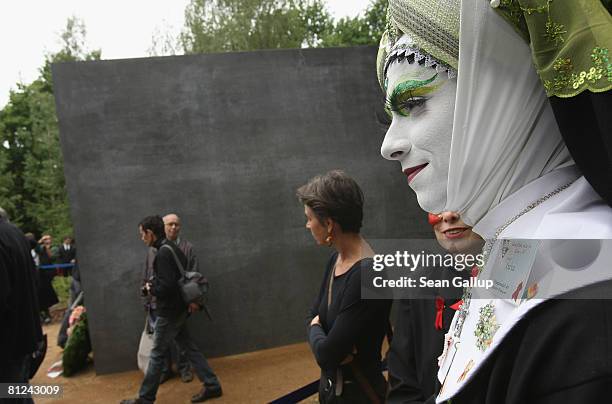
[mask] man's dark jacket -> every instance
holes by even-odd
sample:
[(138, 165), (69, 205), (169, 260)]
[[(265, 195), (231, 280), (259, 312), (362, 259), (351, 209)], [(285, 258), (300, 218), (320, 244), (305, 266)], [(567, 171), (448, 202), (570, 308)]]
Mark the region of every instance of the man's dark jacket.
[(72, 260), (76, 258), (76, 248), (73, 244), (68, 251), (65, 249), (64, 244), (61, 244), (58, 249), (58, 257), (59, 263), (64, 264), (70, 263)]
[[(172, 253), (168, 248), (169, 247), (174, 251), (184, 268), (187, 266), (187, 258), (175, 244), (164, 239), (155, 242), (153, 247), (157, 248), (157, 253), (153, 264), (154, 274), (152, 294), (156, 297), (156, 309), (159, 316), (166, 317), (176, 317), (187, 310), (187, 306), (184, 302), (181, 295), (178, 282), (181, 276), (179, 269)], [(166, 244), (168, 247), (161, 247)]]
[(5, 221), (0, 221), (0, 366), (8, 359), (19, 359), (34, 351), (38, 342), (42, 340), (42, 332), (40, 322), (35, 278), (36, 274), (29, 243), (21, 231), (13, 225)]

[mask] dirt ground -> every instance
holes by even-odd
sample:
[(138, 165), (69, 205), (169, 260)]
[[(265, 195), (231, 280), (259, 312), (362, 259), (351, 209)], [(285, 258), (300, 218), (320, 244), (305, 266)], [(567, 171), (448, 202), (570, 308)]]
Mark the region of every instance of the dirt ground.
[[(222, 382), (224, 394), (221, 398), (209, 401), (214, 404), (235, 403), (264, 403), (275, 399), (317, 379), (319, 375), (319, 369), (306, 343), (302, 343), (277, 348), (208, 360)], [(117, 403), (122, 399), (136, 397), (143, 375), (139, 370), (107, 375), (97, 376), (92, 364), (85, 370), (70, 378), (59, 377), (53, 380), (46, 375), (47, 369), (55, 362), (61, 359), (61, 349), (55, 344), (60, 323), (55, 322), (44, 326), (44, 332), (48, 335), (49, 347), (46, 357), (38, 372), (32, 380), (31, 384), (58, 384), (63, 386), (63, 397), (54, 399), (35, 398), (35, 403), (97, 403), (102, 404)], [(156, 402), (174, 404), (189, 403), (192, 395), (199, 391), (201, 385), (196, 377), (191, 383), (182, 383), (179, 378), (174, 378), (160, 386)], [(304, 401), (309, 403), (316, 402), (314, 397)]]

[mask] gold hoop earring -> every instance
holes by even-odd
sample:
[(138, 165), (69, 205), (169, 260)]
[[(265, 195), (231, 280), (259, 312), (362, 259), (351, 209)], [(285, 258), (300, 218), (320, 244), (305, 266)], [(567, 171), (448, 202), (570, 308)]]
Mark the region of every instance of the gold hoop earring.
[(328, 246), (332, 246), (333, 237), (332, 237), (331, 233), (328, 233), (328, 235), (325, 240), (325, 241), (327, 245)]

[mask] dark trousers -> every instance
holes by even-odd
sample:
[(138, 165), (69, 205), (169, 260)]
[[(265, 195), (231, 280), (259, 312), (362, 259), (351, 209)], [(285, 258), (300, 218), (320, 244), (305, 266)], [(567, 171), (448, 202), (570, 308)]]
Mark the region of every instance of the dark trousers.
[[(26, 355), (18, 359), (10, 359), (0, 366), (0, 383), (28, 383), (30, 368), (31, 355)], [(15, 404), (30, 404), (35, 402), (30, 398), (23, 398), (1, 399), (0, 397), (0, 403)]]
[(176, 342), (171, 342), (170, 347), (166, 356), (166, 365), (162, 372), (172, 372), (172, 363), (176, 363), (177, 370), (181, 375), (191, 370), (191, 366), (187, 358), (186, 352), (182, 350)]
[(155, 327), (153, 345), (151, 352), (149, 364), (139, 392), (139, 397), (150, 402), (154, 402), (159, 385), (160, 378), (166, 359), (166, 355), (170, 347), (170, 344), (174, 339), (178, 345), (180, 350), (184, 351), (188, 360), (192, 365), (197, 376), (207, 388), (215, 389), (220, 388), (219, 380), (209, 365), (206, 359), (191, 339), (186, 326), (187, 313), (185, 312), (175, 318), (169, 317), (158, 316), (155, 323)]
[[(187, 358), (186, 352), (180, 348), (176, 341), (172, 341), (170, 344), (170, 348), (167, 352), (165, 361), (162, 370), (162, 374), (172, 372), (172, 362), (176, 363), (177, 367), (177, 371), (182, 375), (186, 372), (191, 370), (191, 366)], [(156, 313), (154, 309), (149, 309), (149, 315), (147, 320), (149, 329), (154, 330), (157, 317)]]

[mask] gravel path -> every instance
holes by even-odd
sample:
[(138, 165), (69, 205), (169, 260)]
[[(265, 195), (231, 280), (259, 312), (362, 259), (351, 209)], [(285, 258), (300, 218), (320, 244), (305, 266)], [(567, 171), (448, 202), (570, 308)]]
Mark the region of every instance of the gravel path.
[[(319, 378), (319, 370), (306, 343), (292, 345), (255, 352), (219, 358), (210, 359), (211, 365), (220, 378), (224, 391), (224, 397), (209, 401), (214, 404), (233, 403), (266, 403)], [(44, 326), (44, 332), (48, 334), (50, 346), (43, 364), (31, 383), (36, 384), (63, 384), (64, 392), (62, 399), (35, 399), (36, 403), (97, 403), (102, 404), (117, 403), (122, 399), (136, 397), (143, 375), (139, 370), (107, 375), (97, 376), (92, 365), (82, 372), (70, 378), (59, 377), (51, 380), (45, 373), (54, 361), (61, 359), (61, 350), (55, 343), (60, 324), (56, 322)], [(201, 388), (197, 378), (191, 383), (182, 383), (177, 377), (160, 386), (156, 403), (163, 404), (174, 404), (189, 403), (191, 396)], [(304, 401), (308, 403), (318, 402), (314, 397)]]

